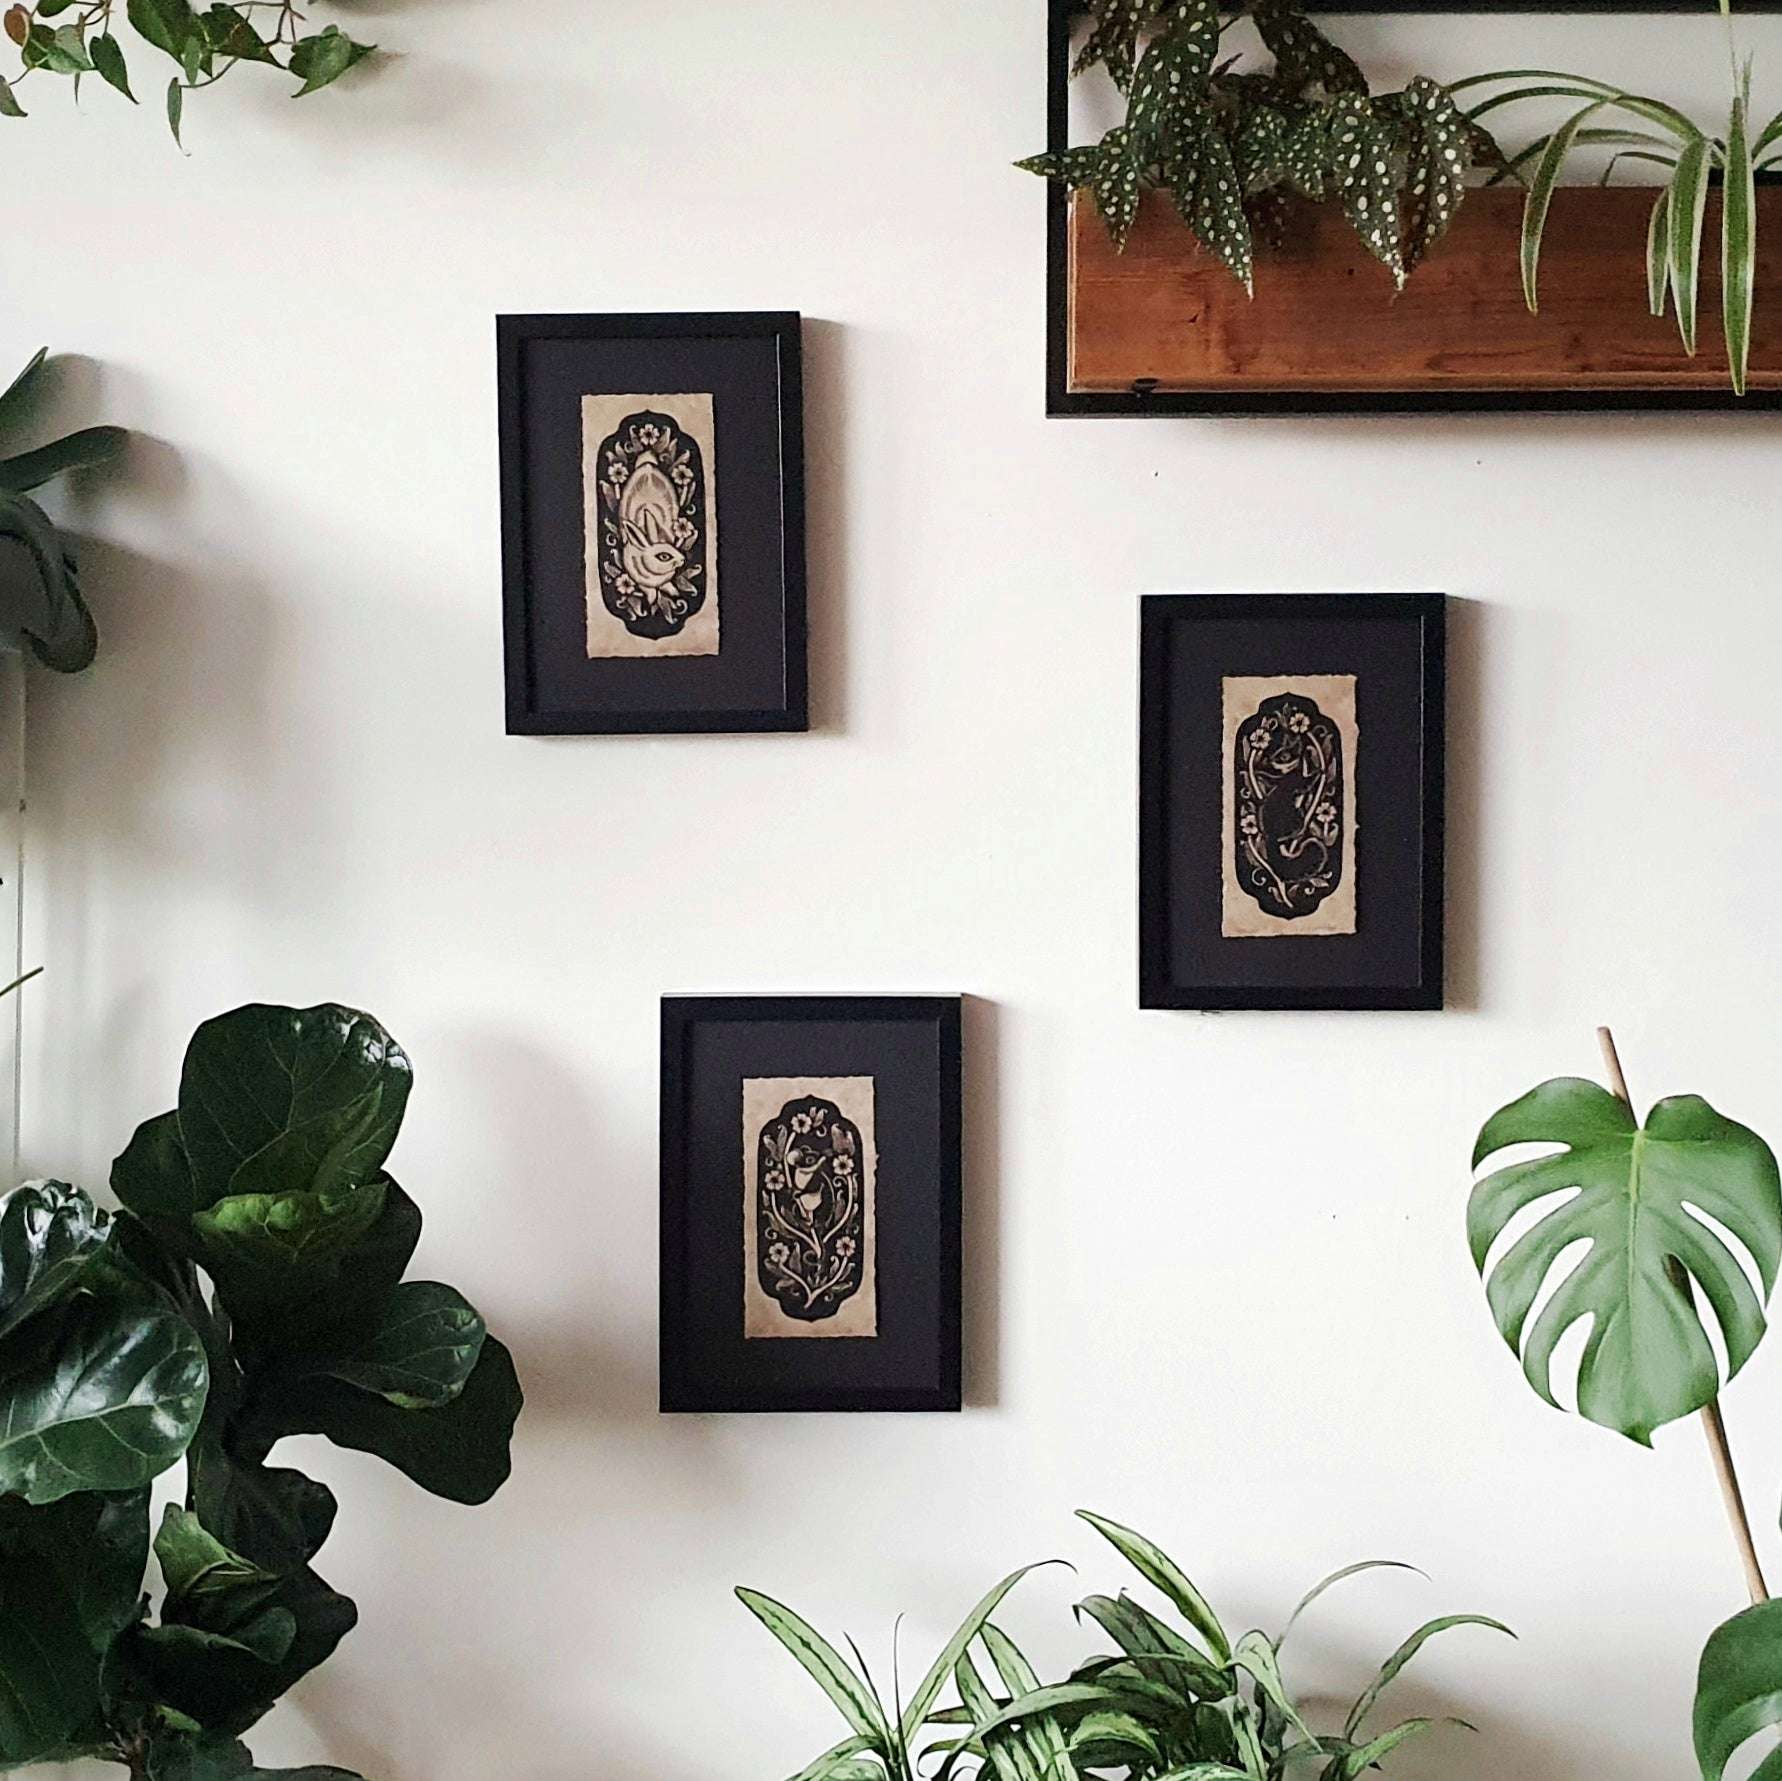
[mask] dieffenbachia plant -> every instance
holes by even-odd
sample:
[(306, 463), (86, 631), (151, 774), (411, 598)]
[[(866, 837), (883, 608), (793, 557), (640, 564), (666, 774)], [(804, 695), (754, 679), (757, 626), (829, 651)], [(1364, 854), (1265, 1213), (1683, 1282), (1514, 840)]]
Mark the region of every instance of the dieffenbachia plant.
[[(59, 531), (31, 494), (58, 475), (107, 462), (123, 448), (128, 436), (122, 427), (100, 426), (81, 430), (45, 444), (0, 459), (0, 645), (16, 647), (26, 644), (44, 665), (65, 672), (80, 671), (92, 662), (97, 642), (96, 628), (79, 588), (75, 564)], [(0, 441), (13, 434), (38, 393), (47, 352), (40, 350), (0, 396)]]
[[(1782, 165), (1782, 112), (1762, 123), (1751, 116), (1752, 61), (1733, 51), (1733, 95), (1725, 134), (1713, 134), (1670, 103), (1581, 76), (1550, 70), (1508, 70), (1455, 82), (1452, 91), (1493, 88), (1467, 115), (1474, 124), (1503, 106), (1558, 99), (1578, 102), (1566, 120), (1510, 157), (1509, 168), (1529, 177), (1521, 239), (1522, 276), (1527, 306), (1538, 313), (1540, 256), (1555, 187), (1578, 151), (1614, 150), (1602, 177), (1605, 184), (1622, 161), (1659, 167), (1667, 174), (1650, 211), (1645, 258), (1647, 296), (1654, 317), (1673, 308), (1683, 346), (1691, 357), (1697, 352), (1699, 298), (1709, 187), (1717, 177), (1723, 189), (1718, 247), (1722, 274), (1722, 325), (1733, 389), (1742, 396), (1747, 388), (1755, 290), (1757, 223), (1756, 176)], [(1730, 24), (1730, 0), (1720, 0), (1720, 8)]]
[(176, 68), (164, 95), (166, 116), (175, 139), (179, 140), (185, 94), (212, 86), (241, 63), (258, 63), (283, 71), (297, 83), (293, 96), (300, 97), (329, 85), (376, 48), (354, 40), (333, 23), (311, 32), (295, 0), (220, 0), (198, 11), (186, 0), (13, 0), (0, 19), (20, 54), (20, 72), (0, 80), (0, 116), (25, 117), (16, 89), (37, 71), (70, 78), (76, 91), (83, 76), (93, 75), (136, 103), (119, 23), (125, 23), (142, 44), (171, 60)]
[[(1579, 1322), (1590, 1325), (1575, 1374), (1578, 1413), (1647, 1446), (1657, 1428), (1702, 1410), (1727, 1488), (1755, 1605), (1716, 1630), (1701, 1657), (1694, 1725), (1695, 1748), (1704, 1781), (1721, 1781), (1730, 1758), (1759, 1731), (1782, 1724), (1782, 1605), (1768, 1601), (1720, 1420), (1717, 1395), (1752, 1355), (1766, 1331), (1764, 1308), (1782, 1262), (1782, 1193), (1775, 1156), (1762, 1138), (1693, 1095), (1665, 1098), (1639, 1122), (1627, 1098), (1607, 1033), (1603, 1043), (1618, 1092), (1579, 1077), (1548, 1080), (1490, 1117), (1475, 1144), (1474, 1169), (1513, 1146), (1540, 1145), (1543, 1153), (1504, 1164), (1476, 1180), (1468, 1207), (1468, 1240), (1495, 1322), (1537, 1394), (1558, 1407), (1551, 1368), (1558, 1343)], [(1774, 1752), (1752, 1773), (1752, 1781), (1782, 1781), (1782, 1752)], [(1724, 1375), (1699, 1302), (1706, 1301), (1726, 1354)], [(1724, 1231), (1745, 1251), (1743, 1260), (1721, 1236)]]
[[(115, 1215), (61, 1182), (28, 1183), (0, 1201), (0, 1770), (85, 1756), (125, 1764), (136, 1781), (248, 1781), (262, 1776), (240, 1738), (297, 1680), (329, 1656), (358, 1614), (312, 1567), (336, 1514), (328, 1487), (271, 1459), (285, 1436), (312, 1433), (385, 1459), (432, 1493), (465, 1504), (485, 1502), (505, 1479), (521, 1393), (510, 1356), (457, 1290), (404, 1276), (421, 1231), (420, 1210), (384, 1169), (410, 1091), (409, 1059), (375, 1020), (346, 1008), (248, 1006), (200, 1026), (186, 1053), (177, 1108), (143, 1124), (114, 1166)], [(143, 1582), (150, 1549), (150, 1485), (183, 1460), (183, 1488), (151, 1540), (165, 1592), (151, 1616)], [(353, 1781), (338, 1768), (285, 1771), (285, 1781)]]
[[(1146, 188), (1167, 188), (1188, 228), (1248, 290), (1253, 286), (1256, 237), (1272, 229), (1274, 209), (1283, 195), (1339, 202), (1368, 251), (1386, 266), (1400, 286), (1449, 226), (1463, 201), (1466, 175), (1476, 158), (1498, 159), (1495, 145), (1484, 130), (1463, 117), (1445, 86), (1421, 75), (1396, 92), (1374, 95), (1357, 64), (1310, 22), (1297, 0), (1248, 0), (1227, 15), (1218, 0), (1090, 0), (1091, 31), (1073, 66), (1073, 75), (1103, 67), (1126, 99), (1126, 116), (1096, 143), (1031, 157), (1020, 167), (1092, 194), (1116, 245), (1124, 247)], [(1270, 73), (1239, 69), (1237, 55), (1221, 59), (1222, 35), (1247, 15), (1275, 60)]]
[[(1079, 1512), (1181, 1616), (1182, 1630), (1127, 1595), (1088, 1597), (1076, 1611), (1110, 1636), (1118, 1652), (1085, 1661), (1063, 1682), (1044, 1685), (1020, 1649), (991, 1619), (1022, 1572), (1005, 1579), (978, 1604), (906, 1704), (886, 1710), (856, 1649), (852, 1666), (791, 1611), (750, 1591), (737, 1592), (827, 1692), (853, 1733), (800, 1771), (793, 1781), (948, 1781), (971, 1772), (985, 1781), (1088, 1781), (1105, 1771), (1119, 1771), (1130, 1781), (1284, 1781), (1289, 1774), (1353, 1781), (1435, 1723), (1416, 1717), (1378, 1733), (1366, 1729), (1379, 1697), (1431, 1637), (1463, 1624), (1509, 1631), (1481, 1615), (1450, 1616), (1426, 1623), (1405, 1640), (1356, 1699), (1339, 1733), (1312, 1733), (1281, 1676), (1280, 1647), (1301, 1613), (1332, 1585), (1384, 1562), (1351, 1565), (1323, 1581), (1305, 1596), (1278, 1637), (1253, 1631), (1231, 1640), (1211, 1607), (1174, 1561), (1141, 1535), (1088, 1512)], [(950, 1680), (957, 1704), (938, 1705)]]

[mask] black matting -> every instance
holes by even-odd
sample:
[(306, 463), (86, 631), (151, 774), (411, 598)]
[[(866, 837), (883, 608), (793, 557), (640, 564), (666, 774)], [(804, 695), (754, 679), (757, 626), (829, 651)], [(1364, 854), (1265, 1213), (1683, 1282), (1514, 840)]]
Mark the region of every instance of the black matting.
[[(661, 1017), (661, 1409), (668, 1412), (958, 1410), (961, 1406), (961, 1000), (955, 997), (665, 997)], [(748, 1340), (743, 1335), (742, 1083), (746, 1076), (873, 1076), (876, 1132), (876, 1232), (879, 1333), (874, 1337)]]

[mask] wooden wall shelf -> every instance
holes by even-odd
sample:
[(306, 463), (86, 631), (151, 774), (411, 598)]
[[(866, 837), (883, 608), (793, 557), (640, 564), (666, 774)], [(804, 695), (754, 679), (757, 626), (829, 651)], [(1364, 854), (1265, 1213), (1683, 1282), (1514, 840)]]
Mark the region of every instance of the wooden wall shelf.
[(1066, 218), (1065, 412), (1195, 412), (1387, 408), (1764, 407), (1782, 405), (1782, 187), (1759, 189), (1759, 301), (1753, 339), (1751, 393), (1742, 401), (1730, 391), (1719, 311), (1718, 197), (1709, 204), (1698, 357), (1684, 355), (1673, 318), (1652, 318), (1645, 300), (1644, 246), (1651, 191), (1593, 186), (1556, 192), (1542, 258), (1542, 313), (1531, 316), (1523, 300), (1517, 254), (1523, 195), (1510, 187), (1472, 192), (1445, 238), (1397, 296), (1388, 272), (1366, 253), (1336, 205), (1296, 206), (1281, 247), (1259, 251), (1253, 301), (1196, 242), (1163, 192), (1147, 194), (1124, 254), (1115, 252), (1091, 197), (1077, 194)]

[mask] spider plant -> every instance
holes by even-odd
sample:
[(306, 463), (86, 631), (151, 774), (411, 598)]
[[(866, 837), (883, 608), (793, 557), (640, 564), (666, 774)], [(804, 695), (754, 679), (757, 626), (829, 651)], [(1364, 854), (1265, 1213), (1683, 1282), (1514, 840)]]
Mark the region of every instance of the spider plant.
[[(1179, 1629), (1127, 1595), (1089, 1597), (1077, 1607), (1078, 1617), (1098, 1624), (1120, 1650), (1084, 1663), (1063, 1683), (1038, 1687), (1017, 1662), (997, 1665), (1010, 1693), (997, 1699), (962, 1667), (958, 1688), (972, 1728), (936, 1774), (946, 1781), (962, 1757), (981, 1756), (995, 1781), (1032, 1781), (1043, 1776), (1079, 1777), (1086, 1770), (1123, 1769), (1131, 1781), (1278, 1781), (1310, 1761), (1321, 1781), (1352, 1781), (1438, 1722), (1418, 1716), (1371, 1735), (1366, 1727), (1381, 1694), (1432, 1637), (1457, 1626), (1475, 1625), (1509, 1633), (1499, 1622), (1477, 1615), (1453, 1615), (1429, 1621), (1405, 1639), (1353, 1703), (1338, 1734), (1313, 1733), (1287, 1690), (1280, 1667), (1281, 1646), (1304, 1610), (1333, 1585), (1370, 1568), (1411, 1568), (1373, 1560), (1341, 1569), (1308, 1591), (1278, 1636), (1250, 1630), (1233, 1641), (1203, 1595), (1174, 1561), (1143, 1536), (1086, 1511), (1078, 1512), (1173, 1606), (1186, 1628)], [(956, 1710), (937, 1716), (949, 1720), (968, 1717)]]
[(738, 1588), (736, 1594), (817, 1683), (848, 1724), (851, 1734), (804, 1767), (792, 1781), (919, 1781), (917, 1764), (929, 1747), (927, 1727), (934, 1722), (936, 1701), (958, 1670), (972, 1671), (969, 1648), (982, 1639), (995, 1662), (1013, 1647), (989, 1622), (1006, 1596), (1034, 1565), (1009, 1574), (979, 1602), (932, 1664), (909, 1701), (903, 1702), (894, 1649), (892, 1700), (883, 1698), (856, 1643), (847, 1641), (855, 1661), (852, 1665), (820, 1634), (790, 1608), (752, 1589)]
[(1601, 177), (1606, 184), (1622, 160), (1659, 167), (1666, 175), (1652, 206), (1647, 234), (1646, 271), (1649, 304), (1656, 317), (1673, 305), (1682, 344), (1692, 357), (1698, 346), (1698, 303), (1709, 187), (1718, 175), (1725, 190), (1719, 234), (1723, 283), (1722, 320), (1733, 388), (1742, 396), (1747, 388), (1752, 321), (1757, 221), (1755, 201), (1756, 175), (1782, 162), (1782, 113), (1758, 128), (1751, 117), (1752, 58), (1740, 60), (1732, 36), (1730, 0), (1718, 0), (1728, 28), (1733, 84), (1732, 108), (1724, 135), (1711, 134), (1673, 104), (1589, 78), (1552, 70), (1520, 69), (1481, 75), (1453, 83), (1451, 92), (1497, 88), (1466, 114), (1475, 125), (1497, 110), (1532, 100), (1571, 99), (1580, 103), (1561, 124), (1510, 157), (1510, 171), (1527, 179), (1520, 252), (1524, 293), (1531, 311), (1539, 312), (1539, 262), (1553, 191), (1577, 151), (1609, 148), (1615, 151)]

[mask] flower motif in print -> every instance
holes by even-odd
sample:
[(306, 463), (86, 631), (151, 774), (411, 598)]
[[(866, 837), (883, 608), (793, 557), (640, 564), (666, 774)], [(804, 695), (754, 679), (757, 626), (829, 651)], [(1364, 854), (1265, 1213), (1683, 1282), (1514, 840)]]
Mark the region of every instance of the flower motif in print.
[(860, 1290), (864, 1277), (864, 1205), (859, 1168), (862, 1143), (860, 1129), (833, 1104), (814, 1096), (789, 1101), (760, 1131), (757, 1141), (757, 1269), (760, 1285), (790, 1319), (816, 1324), (831, 1317)]
[(1312, 914), (1338, 886), (1343, 872), (1344, 779), (1341, 735), (1313, 698), (1287, 692), (1267, 699), (1238, 728), (1233, 746), (1236, 793), (1236, 876), (1241, 889), (1269, 915), (1288, 920)]
[(709, 525), (705, 507), (704, 469), (700, 445), (669, 417), (646, 410), (627, 417), (602, 443), (598, 455), (600, 524), (599, 579), (603, 605), (635, 635), (655, 639), (676, 635), (704, 604)]

